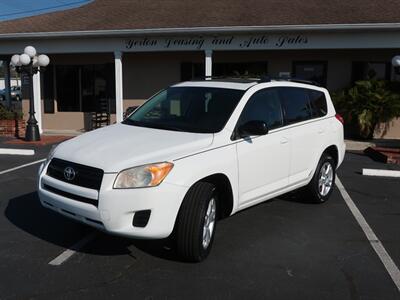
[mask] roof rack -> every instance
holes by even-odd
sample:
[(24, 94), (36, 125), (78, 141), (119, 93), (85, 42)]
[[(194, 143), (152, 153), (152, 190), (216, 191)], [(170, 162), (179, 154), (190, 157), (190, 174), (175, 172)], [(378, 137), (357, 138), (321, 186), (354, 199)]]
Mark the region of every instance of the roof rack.
[(246, 83), (257, 82), (261, 79), (259, 77), (255, 77), (237, 76), (204, 76), (202, 77), (197, 77), (192, 79), (191, 81), (213, 80), (218, 81), (228, 81)]
[(313, 85), (317, 86), (321, 86), (320, 85), (319, 83), (315, 81), (307, 80), (299, 78), (291, 77), (287, 76), (281, 77), (276, 77), (262, 76), (259, 82), (263, 82), (280, 81), (286, 81), (300, 83)]
[(292, 77), (287, 76), (281, 77), (271, 77), (267, 75), (265, 75), (258, 77), (236, 76), (210, 76), (198, 77), (191, 80), (191, 81), (212, 80), (228, 81), (245, 83), (249, 83), (253, 82), (260, 83), (275, 81), (286, 81), (300, 83), (313, 85), (317, 86), (321, 86), (318, 82)]

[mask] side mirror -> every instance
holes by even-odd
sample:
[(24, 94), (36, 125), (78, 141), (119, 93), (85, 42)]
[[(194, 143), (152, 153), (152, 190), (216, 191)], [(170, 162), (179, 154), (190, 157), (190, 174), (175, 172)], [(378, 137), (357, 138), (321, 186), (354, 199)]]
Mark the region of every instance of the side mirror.
[(268, 128), (267, 124), (263, 121), (257, 120), (253, 120), (248, 122), (247, 122), (239, 127), (238, 130), (238, 135), (241, 137), (255, 136), (259, 136), (268, 134)]

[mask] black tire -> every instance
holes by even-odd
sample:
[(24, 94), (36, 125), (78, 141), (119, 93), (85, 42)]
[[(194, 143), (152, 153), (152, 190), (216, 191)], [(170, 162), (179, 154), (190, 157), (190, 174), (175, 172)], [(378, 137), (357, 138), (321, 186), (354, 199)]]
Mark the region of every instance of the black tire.
[[(312, 179), (309, 184), (305, 187), (304, 192), (304, 197), (307, 202), (316, 203), (323, 203), (327, 201), (332, 193), (334, 187), (336, 175), (336, 165), (335, 161), (332, 156), (327, 153), (323, 153), (319, 161), (315, 172)], [(321, 191), (319, 182), (321, 175), (321, 169), (328, 164), (329, 164), (332, 170), (332, 182), (329, 190), (326, 194)]]
[[(176, 238), (177, 252), (181, 259), (192, 262), (199, 262), (205, 259), (210, 252), (213, 243), (215, 232), (216, 219), (215, 219), (211, 235), (211, 239), (206, 248), (203, 247), (203, 227), (205, 223), (205, 218), (208, 207), (211, 200), (214, 199), (215, 204), (218, 202), (215, 186), (213, 184), (205, 182), (198, 182), (191, 187), (185, 196), (178, 215), (176, 231)], [(215, 205), (215, 216), (217, 214), (217, 209), (218, 205)]]

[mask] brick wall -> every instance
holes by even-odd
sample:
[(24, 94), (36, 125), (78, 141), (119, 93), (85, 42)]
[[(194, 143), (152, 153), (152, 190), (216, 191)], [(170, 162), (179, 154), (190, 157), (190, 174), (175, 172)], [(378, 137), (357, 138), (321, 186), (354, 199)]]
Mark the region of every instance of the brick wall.
[(21, 138), (25, 136), (25, 125), (26, 127), (25, 121), (21, 120), (0, 120), (0, 136), (10, 136), (17, 137)]

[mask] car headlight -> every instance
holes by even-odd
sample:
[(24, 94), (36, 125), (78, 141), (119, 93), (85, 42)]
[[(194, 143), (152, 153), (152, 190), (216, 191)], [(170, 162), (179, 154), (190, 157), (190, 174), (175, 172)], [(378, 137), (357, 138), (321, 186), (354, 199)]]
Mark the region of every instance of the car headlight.
[(114, 183), (114, 188), (117, 189), (139, 188), (146, 187), (151, 187), (159, 185), (165, 178), (174, 166), (173, 163), (166, 162), (162, 162), (135, 167), (121, 171), (118, 175)]

